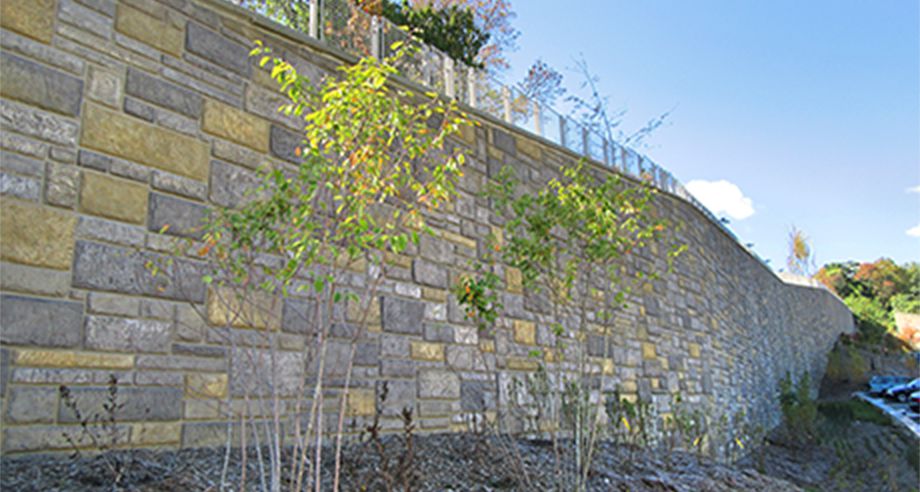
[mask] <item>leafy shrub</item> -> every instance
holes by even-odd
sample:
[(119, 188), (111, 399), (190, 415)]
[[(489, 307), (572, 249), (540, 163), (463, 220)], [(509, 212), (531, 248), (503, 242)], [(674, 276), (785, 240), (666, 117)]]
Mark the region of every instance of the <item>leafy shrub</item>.
[(797, 383), (793, 382), (788, 372), (779, 383), (779, 400), (783, 416), (784, 429), (785, 433), (784, 437), (787, 443), (801, 445), (806, 444), (813, 441), (817, 434), (816, 429), (817, 405), (810, 395), (810, 377), (806, 371), (801, 377)]

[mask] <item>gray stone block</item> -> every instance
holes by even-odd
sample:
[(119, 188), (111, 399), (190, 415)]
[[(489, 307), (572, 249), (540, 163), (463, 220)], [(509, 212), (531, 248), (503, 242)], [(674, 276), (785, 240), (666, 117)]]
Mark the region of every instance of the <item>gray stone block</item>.
[(80, 150), (78, 156), (78, 165), (101, 171), (108, 171), (112, 162), (112, 158), (90, 151), (84, 150)]
[(53, 422), (57, 412), (57, 403), (58, 389), (53, 387), (14, 387), (10, 393), (10, 398), (7, 408), (7, 418), (10, 422), (19, 424), (30, 423)]
[[(387, 380), (377, 382), (376, 387), (377, 403), (383, 416), (397, 416), (401, 414), (405, 407), (415, 410), (417, 389), (415, 381), (403, 380)], [(386, 398), (381, 401), (381, 397), (386, 391)]]
[(5, 344), (56, 347), (74, 347), (80, 345), (83, 308), (81, 303), (66, 301), (49, 300), (9, 295), (2, 295), (0, 299), (0, 339)]
[(376, 366), (379, 361), (379, 344), (372, 342), (356, 342), (354, 364), (360, 366)]
[(209, 211), (204, 205), (157, 193), (150, 193), (148, 209), (148, 227), (150, 231), (158, 232), (167, 226), (166, 234), (201, 239), (205, 232), (203, 228)]
[[(172, 264), (167, 264), (165, 257), (156, 254), (81, 240), (76, 242), (73, 275), (73, 287), (149, 296), (197, 302), (205, 302), (206, 285), (201, 281), (203, 265), (189, 260), (175, 258)], [(164, 272), (154, 277), (147, 267), (148, 262), (156, 262)]]
[(186, 49), (190, 52), (248, 79), (251, 71), (249, 59), (249, 49), (242, 44), (230, 40), (225, 37), (194, 22), (189, 22), (187, 26)]
[(416, 259), (413, 263), (413, 277), (416, 282), (425, 285), (440, 288), (446, 288), (448, 285), (448, 274), (447, 269), (436, 264), (420, 259)]
[(5, 348), (0, 348), (0, 394), (5, 395), (6, 393), (6, 388), (9, 380), (10, 372), (10, 352)]
[(470, 380), (461, 381), (460, 391), (461, 409), (468, 412), (480, 412), (496, 409), (496, 394), (494, 384), (488, 381)]
[(250, 170), (215, 160), (211, 162), (210, 189), (210, 200), (221, 206), (233, 208), (241, 206), (257, 197), (256, 189), (261, 185), (261, 179)]
[(140, 300), (137, 298), (98, 292), (91, 292), (88, 297), (88, 312), (95, 314), (103, 314), (123, 316), (138, 316), (140, 309)]
[[(117, 384), (117, 401), (124, 404), (115, 413), (116, 420), (121, 422), (132, 421), (166, 421), (177, 420), (181, 417), (183, 390), (178, 388), (160, 387), (124, 387)], [(106, 403), (109, 395), (109, 388), (71, 388), (73, 402), (84, 416), (98, 415), (105, 418), (106, 413), (102, 405)], [(60, 403), (58, 417), (61, 423), (74, 423), (79, 421), (73, 411), (67, 407), (62, 399)]]
[(169, 351), (171, 334), (171, 323), (162, 321), (146, 319), (136, 319), (106, 316), (97, 316), (91, 315), (86, 318), (86, 347), (98, 350), (105, 350), (151, 352), (157, 352), (164, 353)]
[(152, 184), (155, 189), (167, 191), (190, 198), (201, 200), (206, 200), (208, 193), (208, 188), (206, 183), (201, 182), (170, 173), (161, 171), (154, 171), (152, 177)]
[(145, 233), (143, 228), (118, 222), (90, 216), (81, 216), (78, 223), (76, 232), (77, 238), (95, 240), (136, 247), (143, 246), (145, 238)]
[(396, 377), (411, 378), (415, 377), (416, 371), (416, 365), (414, 361), (410, 360), (388, 359), (380, 360), (380, 372), (383, 377)]
[(423, 370), (419, 372), (418, 381), (419, 397), (424, 398), (447, 399), (456, 399), (460, 398), (460, 381), (458, 376), (454, 372), (435, 370)]
[(75, 207), (77, 201), (78, 185), (80, 178), (80, 173), (79, 169), (71, 165), (67, 165), (51, 163), (48, 166), (45, 197), (48, 203), (54, 205), (69, 208)]
[(312, 300), (293, 298), (288, 298), (284, 300), (282, 312), (282, 331), (289, 333), (306, 334), (312, 331), (311, 327), (314, 321), (316, 302)]
[(4, 72), (3, 82), (0, 92), (3, 96), (8, 97), (48, 110), (70, 116), (77, 116), (80, 112), (83, 89), (83, 81), (66, 73), (58, 71), (3, 51), (0, 56)]
[(44, 173), (44, 164), (42, 161), (27, 157), (14, 152), (0, 151), (0, 170), (7, 171), (16, 174), (25, 176), (41, 178)]
[(226, 357), (227, 349), (223, 347), (207, 345), (196, 345), (181, 343), (172, 344), (172, 353), (179, 355), (184, 355), (204, 357)]
[(203, 98), (194, 92), (158, 78), (152, 76), (133, 68), (129, 68), (127, 74), (126, 93), (143, 100), (174, 111), (192, 118), (197, 118), (201, 115), (203, 104)]
[(380, 301), (381, 307), (381, 317), (383, 330), (388, 332), (418, 335), (422, 334), (425, 304), (421, 302), (383, 296)]
[(72, 120), (50, 113), (42, 111), (7, 100), (0, 100), (0, 128), (11, 129), (23, 134), (62, 145), (75, 146), (79, 133), (79, 125)]
[(492, 128), (493, 144), (499, 149), (512, 155), (516, 155), (516, 142), (513, 136), (507, 132), (496, 128)]
[(298, 163), (302, 160), (296, 154), (296, 148), (303, 146), (304, 136), (298, 133), (288, 130), (276, 125), (272, 125), (270, 131), (270, 152), (275, 156), (293, 163)]
[(450, 325), (432, 324), (424, 324), (424, 339), (428, 341), (432, 341), (450, 343), (454, 343), (454, 330)]
[(40, 200), (41, 194), (41, 183), (40, 179), (30, 177), (26, 177), (4, 172), (0, 172), (0, 195), (11, 196), (24, 200), (36, 202)]

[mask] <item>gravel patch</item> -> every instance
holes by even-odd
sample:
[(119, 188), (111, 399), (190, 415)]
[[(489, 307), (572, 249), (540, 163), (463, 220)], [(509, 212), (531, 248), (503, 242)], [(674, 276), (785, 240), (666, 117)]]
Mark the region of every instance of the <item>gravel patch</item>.
[[(473, 434), (440, 434), (414, 437), (411, 449), (412, 465), (400, 467), (399, 462), (408, 456), (404, 440), (399, 436), (386, 436), (379, 444), (386, 449), (383, 461), (375, 443), (349, 443), (343, 453), (342, 490), (388, 490), (382, 471), (387, 471), (398, 485), (391, 490), (404, 490), (403, 484), (408, 481), (414, 491), (498, 491), (553, 490), (556, 471), (553, 445), (547, 441), (513, 440)], [(120, 484), (120, 490), (155, 491), (219, 491), (225, 454), (223, 449), (184, 449), (176, 451), (121, 451), (93, 457), (37, 456), (3, 458), (0, 486), (3, 490), (32, 491), (112, 491), (112, 472), (106, 464), (116, 458), (130, 464)], [(673, 491), (678, 492), (751, 490), (766, 491), (798, 491), (798, 487), (782, 479), (762, 475), (750, 468), (726, 465), (685, 453), (658, 453), (601, 443), (589, 481), (589, 491)], [(249, 449), (244, 490), (261, 490), (255, 449)], [(231, 454), (226, 479), (232, 490), (240, 490), (242, 454), (235, 450)], [(332, 449), (324, 450), (324, 490), (331, 490)], [(287, 491), (290, 480), (286, 469), (282, 489)]]

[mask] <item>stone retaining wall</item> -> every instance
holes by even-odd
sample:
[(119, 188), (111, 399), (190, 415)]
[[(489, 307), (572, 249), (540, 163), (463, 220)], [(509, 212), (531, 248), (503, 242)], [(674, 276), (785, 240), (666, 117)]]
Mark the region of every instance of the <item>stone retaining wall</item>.
[[(247, 59), (251, 39), (265, 40), (305, 73), (320, 77), (348, 57), (216, 0), (9, 0), (2, 2), (2, 78), (0, 112), (2, 130), (0, 265), (0, 389), (4, 454), (68, 449), (63, 432), (76, 433), (75, 419), (58, 394), (58, 385), (67, 384), (82, 408), (100, 408), (110, 374), (118, 376), (126, 404), (117, 417), (131, 446), (191, 446), (223, 444), (221, 409), (238, 408), (240, 392), (236, 355), (210, 333), (194, 308), (213, 313), (214, 295), (200, 282), (198, 261), (190, 256), (169, 267), (180, 283), (166, 284), (151, 278), (145, 264), (170, 249), (171, 237), (198, 223), (211, 205), (232, 206), (258, 181), (254, 169), (265, 163), (295, 162), (296, 124), (275, 112), (280, 102), (268, 77)], [(591, 341), (611, 347), (600, 365), (627, 394), (643, 393), (665, 411), (672, 392), (681, 391), (691, 402), (708, 402), (730, 414), (744, 407), (755, 421), (767, 427), (779, 420), (773, 388), (784, 373), (808, 370), (818, 377), (837, 334), (853, 330), (851, 315), (839, 300), (824, 290), (785, 284), (691, 205), (662, 194), (657, 207), (683, 227), (679, 238), (690, 246), (671, 276), (643, 286), (629, 308), (618, 316), (615, 335)], [(355, 389), (349, 407), (354, 418), (367, 418), (383, 381), (390, 391), (389, 424), (396, 406), (413, 405), (423, 431), (458, 430), (467, 415), (495, 410), (495, 374), (505, 379), (534, 369), (531, 349), (552, 344), (548, 317), (521, 288), (519, 271), (505, 269), (507, 313), (492, 336), (482, 336), (447, 298), (459, 267), (475, 256), (493, 225), (488, 203), (476, 195), (489, 175), (505, 163), (537, 187), (559, 167), (577, 161), (573, 154), (483, 116), (483, 126), (462, 136), (471, 158), (453, 213), (432, 219), (439, 233), (393, 261), (371, 332), (359, 343)], [(277, 302), (276, 319), (263, 327), (279, 337), (284, 367), (300, 368), (304, 335), (285, 319), (299, 301)], [(644, 267), (662, 268), (664, 259), (655, 253), (635, 260)], [(340, 355), (344, 343), (333, 342), (331, 353)]]

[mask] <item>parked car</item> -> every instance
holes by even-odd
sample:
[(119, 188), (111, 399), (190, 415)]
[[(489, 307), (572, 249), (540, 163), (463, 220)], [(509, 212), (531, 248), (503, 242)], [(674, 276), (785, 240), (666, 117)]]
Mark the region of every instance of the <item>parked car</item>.
[(920, 377), (907, 383), (893, 386), (884, 391), (884, 395), (888, 398), (896, 399), (900, 402), (907, 402), (908, 396), (912, 393), (920, 390)]
[(882, 394), (886, 390), (894, 386), (904, 384), (910, 382), (910, 378), (902, 376), (874, 376), (868, 381), (869, 393), (872, 395)]
[(908, 403), (911, 410), (917, 413), (920, 413), (920, 391), (916, 391), (918, 392), (911, 393)]

